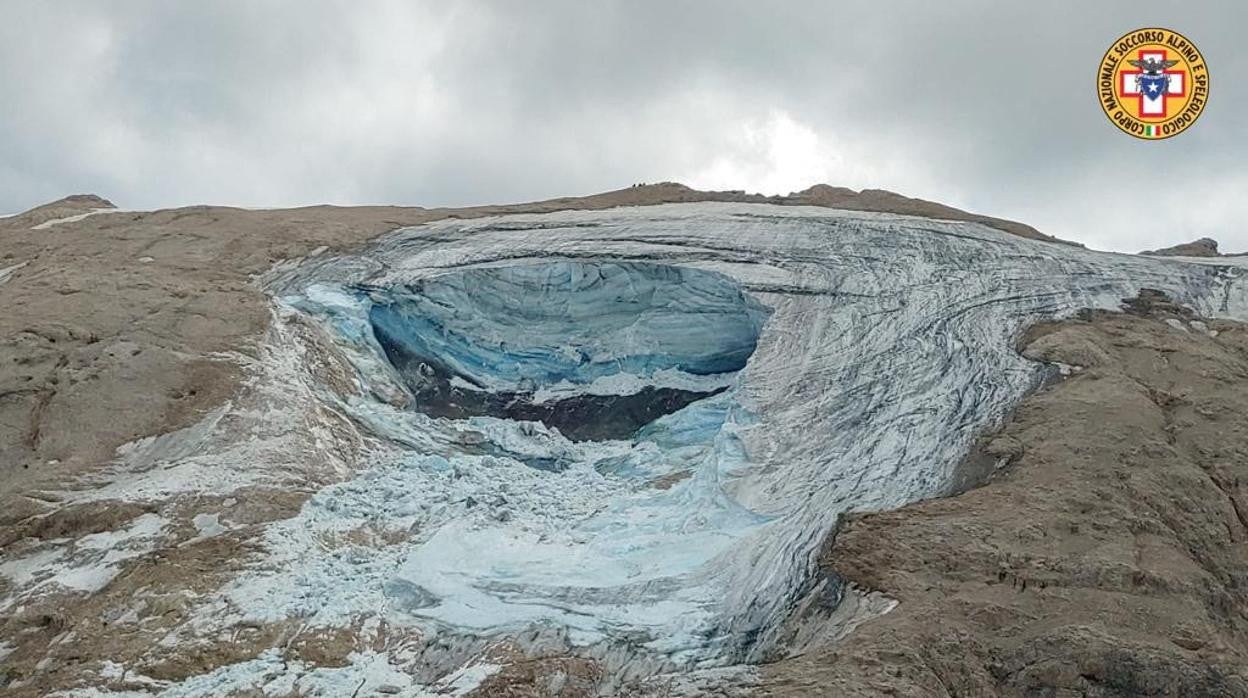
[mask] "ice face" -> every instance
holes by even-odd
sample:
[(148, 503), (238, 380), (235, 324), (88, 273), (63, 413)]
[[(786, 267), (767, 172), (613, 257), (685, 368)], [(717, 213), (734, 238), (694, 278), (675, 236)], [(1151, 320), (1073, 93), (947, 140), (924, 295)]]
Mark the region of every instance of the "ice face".
[(699, 376), (740, 370), (754, 350), (767, 311), (757, 301), (745, 296), (737, 283), (717, 273), (650, 263), (564, 261), (469, 270), (423, 280), (395, 292), (374, 291), (370, 316), (374, 326), (408, 351), (444, 362), (456, 375), (480, 387), (518, 389), (525, 385), (549, 386), (564, 381), (581, 384), (622, 372), (644, 375), (673, 368)]
[[(268, 570), (244, 576), (228, 591), (233, 607), (259, 617), (302, 617), (326, 624), (373, 613), (461, 637), (533, 637), (534, 628), (559, 629), (575, 646), (593, 645), (634, 671), (642, 654), (684, 667), (758, 660), (777, 643), (776, 629), (810, 585), (819, 547), (845, 511), (890, 508), (945, 492), (952, 469), (978, 433), (1000, 419), (1039, 379), (1043, 370), (1012, 350), (1019, 331), (1032, 322), (1089, 307), (1112, 308), (1144, 287), (1160, 289), (1205, 314), (1245, 318), (1248, 301), (1241, 270), (1102, 253), (1017, 238), (979, 225), (830, 210), (730, 204), (693, 204), (437, 223), (397, 232), (356, 256), (314, 259), (280, 270), (266, 281), (283, 306), (319, 326), (350, 362), (365, 396), (332, 403), (388, 447), (344, 480), (317, 493), (296, 519), (270, 527)], [(400, 542), (355, 554), (328, 554), (318, 547), (319, 536), (368, 525), (399, 533)], [(609, 433), (566, 434), (577, 426), (552, 416), (561, 403), (584, 422), (611, 424)], [(634, 403), (595, 401), (638, 396), (647, 408), (623, 420), (614, 409)], [(651, 399), (663, 389), (691, 398), (684, 402)]]
[(368, 315), (376, 341), (413, 395), (413, 408), (434, 416), (456, 418), (487, 415), (516, 420), (541, 422), (576, 440), (626, 439), (642, 426), (726, 388), (728, 376), (744, 367), (757, 342), (767, 311), (729, 279), (716, 273), (647, 263), (561, 262), (473, 270), (436, 277), (410, 286), (362, 291), (370, 304)]

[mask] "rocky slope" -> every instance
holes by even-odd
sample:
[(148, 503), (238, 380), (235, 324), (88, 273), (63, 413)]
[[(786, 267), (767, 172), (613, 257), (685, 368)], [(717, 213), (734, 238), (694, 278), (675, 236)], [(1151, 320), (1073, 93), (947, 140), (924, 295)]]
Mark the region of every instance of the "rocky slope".
[(1156, 250), (1143, 251), (1139, 254), (1154, 256), (1190, 257), (1220, 257), (1217, 241), (1209, 238), (1201, 238), (1194, 241)]

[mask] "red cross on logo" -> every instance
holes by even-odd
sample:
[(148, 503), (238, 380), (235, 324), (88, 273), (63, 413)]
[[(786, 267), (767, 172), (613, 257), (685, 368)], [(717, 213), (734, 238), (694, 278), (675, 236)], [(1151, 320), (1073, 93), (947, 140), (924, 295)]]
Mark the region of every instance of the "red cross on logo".
[[(1150, 99), (1141, 87), (1140, 77), (1145, 71), (1137, 69), (1121, 71), (1121, 93), (1124, 97), (1135, 96), (1137, 100), (1137, 116), (1141, 118), (1154, 118), (1165, 119), (1168, 115), (1168, 98), (1186, 96), (1186, 70), (1163, 70), (1162, 73), (1169, 78), (1164, 94)], [(1140, 50), (1137, 59), (1142, 62), (1151, 59), (1161, 63), (1166, 60), (1168, 52), (1164, 50), (1154, 50), (1150, 51)]]

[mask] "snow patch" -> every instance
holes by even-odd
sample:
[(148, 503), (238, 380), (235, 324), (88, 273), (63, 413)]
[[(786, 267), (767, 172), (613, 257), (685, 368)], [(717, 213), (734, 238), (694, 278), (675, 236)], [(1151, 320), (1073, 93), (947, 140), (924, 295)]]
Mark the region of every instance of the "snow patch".
[(502, 669), (501, 665), (489, 663), (480, 663), (466, 666), (445, 678), (439, 685), (450, 690), (450, 696), (463, 696), (479, 687), (483, 681)]
[(29, 555), (0, 564), (0, 573), (9, 579), (17, 590), (17, 594), (10, 593), (0, 604), (0, 609), (8, 608), (19, 600), (52, 589), (60, 589), (91, 594), (103, 589), (121, 570), (121, 563), (155, 550), (169, 521), (155, 514), (148, 513), (135, 518), (122, 529), (85, 535), (75, 540), (51, 541)]
[(229, 530), (226, 526), (222, 525), (219, 519), (220, 513), (202, 513), (194, 516), (192, 522), (198, 533), (195, 539), (196, 540), (217, 536)]
[(33, 226), (32, 230), (45, 230), (54, 226), (69, 223), (77, 222), (85, 219), (89, 217), (103, 213), (112, 213), (119, 212), (119, 209), (111, 208), (97, 208), (80, 214), (49, 220)]
[(28, 265), (30, 261), (26, 261), (17, 264), (2, 268), (0, 268), (0, 284), (5, 283), (14, 274), (19, 270)]
[[(150, 684), (161, 698), (214, 698), (218, 696), (256, 693), (267, 696), (298, 695), (334, 696), (365, 696), (392, 695), (401, 698), (429, 698), (467, 695), (502, 667), (494, 664), (472, 664), (433, 684), (425, 685), (416, 682), (406, 667), (394, 664), (386, 654), (370, 651), (352, 653), (348, 658), (349, 664), (339, 667), (322, 667), (285, 657), (281, 650), (273, 647), (250, 660), (220, 667), (208, 673), (190, 677), (176, 684), (158, 681), (126, 671), (122, 665), (106, 662), (101, 678), (117, 679), (125, 676), (130, 682)], [(124, 698), (153, 695), (143, 691), (110, 691), (93, 687), (87, 694), (76, 690), (52, 694), (65, 697), (87, 695), (103, 698)]]

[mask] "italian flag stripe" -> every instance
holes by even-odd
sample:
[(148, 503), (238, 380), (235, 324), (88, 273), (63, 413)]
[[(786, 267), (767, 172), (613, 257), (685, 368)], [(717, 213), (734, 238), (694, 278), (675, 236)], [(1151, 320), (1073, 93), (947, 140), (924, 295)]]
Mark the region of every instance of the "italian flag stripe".
[(1157, 126), (1153, 125), (1146, 125), (1145, 130), (1145, 134), (1150, 137), (1154, 137), (1159, 136), (1160, 130)]

